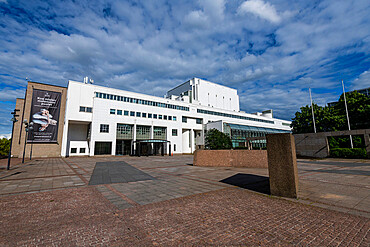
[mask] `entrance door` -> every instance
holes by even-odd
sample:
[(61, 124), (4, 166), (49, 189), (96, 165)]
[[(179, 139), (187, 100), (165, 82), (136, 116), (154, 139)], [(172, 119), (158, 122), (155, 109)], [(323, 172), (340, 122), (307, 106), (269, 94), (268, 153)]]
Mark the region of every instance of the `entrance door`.
[(131, 140), (116, 140), (116, 155), (129, 155), (131, 150)]
[(95, 146), (94, 155), (109, 155), (111, 154), (112, 146), (112, 142), (95, 142)]

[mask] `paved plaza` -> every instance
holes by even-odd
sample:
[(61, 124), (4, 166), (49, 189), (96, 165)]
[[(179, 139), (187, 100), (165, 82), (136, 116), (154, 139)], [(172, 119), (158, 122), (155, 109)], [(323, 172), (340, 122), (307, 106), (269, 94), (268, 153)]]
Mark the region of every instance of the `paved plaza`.
[(267, 169), (219, 167), (192, 167), (193, 155), (184, 156), (162, 157), (96, 157), (36, 159), (23, 165), (15, 166), (9, 171), (0, 170), (0, 224), (7, 227), (0, 228), (0, 246), (37, 245), (41, 244), (48, 245), (160, 245), (269, 245), (356, 246), (369, 246), (370, 210), (370, 162), (365, 160), (298, 160), (299, 182), (299, 200), (278, 198), (269, 195), (268, 176)]

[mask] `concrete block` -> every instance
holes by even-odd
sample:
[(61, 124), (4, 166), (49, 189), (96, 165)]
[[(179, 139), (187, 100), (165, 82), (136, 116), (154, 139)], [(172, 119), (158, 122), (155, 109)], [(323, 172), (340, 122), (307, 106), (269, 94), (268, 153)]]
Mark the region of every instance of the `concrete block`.
[(266, 136), (267, 142), (267, 147), (268, 165), (270, 186), (270, 190), (272, 195), (287, 197), (292, 198), (297, 198), (298, 192), (298, 176), (296, 155), (294, 139), (293, 134), (269, 134)]

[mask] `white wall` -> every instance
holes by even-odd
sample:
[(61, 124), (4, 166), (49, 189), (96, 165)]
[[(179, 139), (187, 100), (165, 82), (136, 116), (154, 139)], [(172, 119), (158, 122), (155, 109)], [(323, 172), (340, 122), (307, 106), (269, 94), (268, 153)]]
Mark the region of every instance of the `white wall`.
[[(62, 147), (62, 157), (71, 149), (67, 146), (68, 138), (75, 128), (69, 128), (70, 122), (78, 122), (87, 124), (91, 122), (91, 132), (90, 155), (94, 155), (94, 146), (96, 141), (112, 142), (112, 154), (115, 155), (116, 143), (116, 133), (117, 123), (138, 125), (167, 127), (167, 140), (171, 141), (172, 149), (176, 143), (176, 151), (173, 153), (187, 153), (195, 151), (194, 140), (194, 131), (202, 131), (204, 125), (196, 123), (196, 118), (203, 118), (203, 124), (207, 124), (210, 121), (224, 121), (230, 123), (252, 126), (290, 130), (289, 126), (283, 124), (290, 124), (289, 121), (282, 120), (222, 109), (224, 103), (220, 103), (220, 101), (213, 101), (214, 107), (188, 103), (147, 95), (93, 85), (70, 81), (67, 94), (67, 100), (66, 115)], [(235, 110), (239, 109), (239, 100), (236, 90), (228, 88), (212, 83), (200, 79), (194, 78), (190, 82), (199, 87), (194, 91), (199, 93), (195, 96), (203, 103), (205, 99), (202, 93), (205, 90), (216, 95), (233, 97), (234, 101), (231, 108)], [(113, 100), (99, 98), (95, 97), (95, 92), (98, 92), (128, 97), (178, 105), (189, 107), (189, 111), (185, 111)], [(138, 117), (134, 117), (114, 114), (110, 114), (110, 109), (117, 109), (130, 111), (150, 113), (159, 115), (176, 116), (177, 120), (173, 121)], [(197, 109), (207, 110), (273, 121), (273, 124), (269, 123), (245, 120), (216, 115), (203, 114), (197, 113)], [(109, 124), (109, 133), (100, 133), (100, 124)], [(92, 107), (92, 113), (79, 112), (79, 106)], [(182, 123), (182, 116), (188, 117), (188, 123)], [(172, 129), (177, 129), (178, 136), (172, 136)], [(85, 145), (78, 140), (72, 145)], [(189, 149), (189, 134), (191, 137), (191, 146)], [(222, 132), (222, 124), (218, 127)], [(197, 143), (201, 141), (197, 138)], [(86, 130), (79, 130), (82, 132)]]
[[(89, 148), (87, 139), (88, 125), (86, 124), (76, 124), (70, 123), (69, 125), (68, 132), (67, 155), (71, 156), (88, 155), (89, 155)], [(71, 148), (77, 148), (77, 153), (71, 153)], [(81, 154), (80, 150), (81, 148), (85, 148), (85, 152)]]
[(196, 78), (195, 79), (195, 84), (198, 89), (199, 93), (195, 95), (199, 97), (197, 99), (201, 105), (208, 106), (212, 108), (224, 109), (227, 110), (239, 112), (239, 97), (236, 89), (234, 89), (217, 84)]

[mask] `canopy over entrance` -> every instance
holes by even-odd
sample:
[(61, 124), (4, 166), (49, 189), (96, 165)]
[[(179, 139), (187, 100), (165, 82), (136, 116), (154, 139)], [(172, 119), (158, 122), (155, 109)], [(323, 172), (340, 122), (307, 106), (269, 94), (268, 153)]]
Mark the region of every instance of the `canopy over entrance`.
[(133, 150), (132, 154), (138, 156), (160, 155), (164, 156), (167, 152), (167, 143), (169, 143), (168, 148), (168, 153), (170, 157), (171, 155), (171, 146), (170, 141), (166, 140), (150, 139), (146, 139), (144, 140), (137, 140), (132, 142), (132, 150)]

